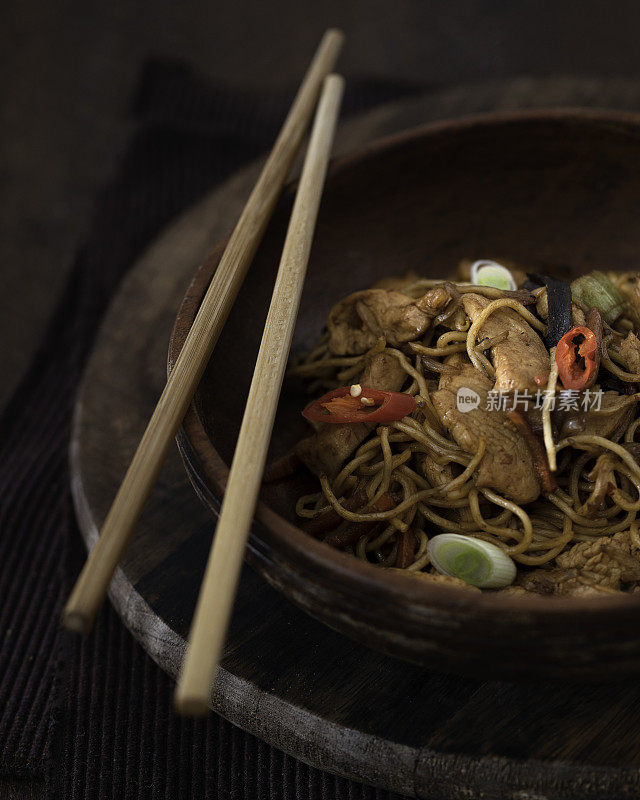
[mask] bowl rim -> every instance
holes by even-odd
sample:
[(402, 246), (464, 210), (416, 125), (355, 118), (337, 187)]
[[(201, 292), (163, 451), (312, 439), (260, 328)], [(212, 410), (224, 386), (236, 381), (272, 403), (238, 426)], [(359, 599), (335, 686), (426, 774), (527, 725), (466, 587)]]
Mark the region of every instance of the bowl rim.
[[(503, 595), (444, 586), (406, 577), (397, 572), (382, 569), (335, 549), (309, 535), (280, 515), (259, 499), (250, 535), (268, 543), (274, 550), (295, 558), (297, 564), (304, 565), (318, 577), (330, 577), (348, 591), (368, 593), (373, 592), (382, 600), (412, 605), (418, 608), (445, 608), (483, 616), (500, 611), (502, 618), (522, 618), (526, 613), (538, 622), (548, 617), (560, 623), (564, 617), (573, 619), (578, 612), (592, 623), (610, 616), (612, 612), (636, 618), (640, 611), (640, 594), (623, 593), (598, 597), (560, 597), (529, 594)], [(365, 146), (331, 161), (327, 179), (372, 158), (382, 156), (404, 144), (422, 139), (431, 139), (479, 128), (508, 126), (533, 122), (565, 123), (569, 122), (596, 123), (635, 135), (640, 141), (640, 113), (618, 110), (565, 107), (473, 114), (458, 118), (427, 123), (376, 139)], [(229, 468), (208, 436), (192, 399), (178, 434), (179, 445), (187, 442), (198, 463), (193, 467), (204, 475), (206, 486), (212, 490), (219, 501), (224, 494)], [(170, 372), (228, 240), (228, 234), (216, 243), (196, 272), (180, 304), (169, 341), (167, 368)], [(285, 185), (281, 197), (289, 196), (295, 191), (297, 180)]]

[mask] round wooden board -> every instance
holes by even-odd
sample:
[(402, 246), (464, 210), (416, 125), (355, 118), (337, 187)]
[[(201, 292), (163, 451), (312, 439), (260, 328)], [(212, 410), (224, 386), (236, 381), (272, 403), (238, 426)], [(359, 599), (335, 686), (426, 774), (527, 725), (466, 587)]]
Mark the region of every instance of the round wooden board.
[[(212, 701), (215, 710), (236, 724), (311, 765), (410, 796), (443, 800), (457, 797), (524, 800), (611, 800), (640, 797), (640, 687), (635, 683), (584, 687), (480, 681), (434, 673), (381, 655), (343, 637), (303, 614), (245, 567), (229, 632), (226, 653)], [(213, 191), (169, 228), (133, 266), (106, 315), (78, 397), (71, 448), (72, 485), (78, 518), (87, 545), (91, 547), (164, 382), (166, 348), (175, 313), (188, 283), (210, 246), (233, 225), (261, 166), (256, 163)], [(173, 676), (177, 674), (214, 526), (188, 481), (176, 450), (172, 451), (112, 585), (111, 599), (125, 623), (159, 665)], [(343, 154), (377, 137), (431, 120), (491, 110), (568, 105), (640, 109), (640, 84), (624, 81), (522, 79), (503, 84), (484, 84), (416, 98), (380, 108), (342, 125), (335, 151)]]

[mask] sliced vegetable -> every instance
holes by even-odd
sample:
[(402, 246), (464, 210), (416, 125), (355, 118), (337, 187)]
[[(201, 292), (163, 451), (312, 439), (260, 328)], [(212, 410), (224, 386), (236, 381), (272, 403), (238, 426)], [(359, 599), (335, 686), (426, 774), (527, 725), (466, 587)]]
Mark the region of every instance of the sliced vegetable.
[(351, 387), (341, 387), (326, 394), (308, 404), (302, 413), (305, 418), (314, 422), (337, 423), (357, 423), (361, 422), (386, 423), (399, 420), (416, 410), (416, 402), (413, 397), (405, 393), (361, 387), (360, 395), (354, 397), (351, 392)]
[(612, 324), (624, 310), (625, 300), (618, 288), (602, 272), (594, 271), (573, 281), (571, 285), (571, 289), (574, 297), (587, 308), (599, 308), (603, 318), (607, 323)]
[(599, 363), (602, 350), (603, 336), (603, 320), (600, 310), (596, 307), (590, 309), (586, 316), (586, 327), (590, 329), (595, 335), (597, 344), (597, 359)]
[(596, 336), (593, 331), (584, 326), (576, 326), (563, 336), (556, 348), (555, 358), (558, 368), (558, 375), (565, 389), (576, 390), (583, 390), (593, 385), (597, 379), (599, 364), (598, 345)]
[(471, 283), (476, 285), (487, 286), (505, 290), (516, 290), (516, 283), (510, 270), (497, 262), (490, 260), (478, 260), (473, 263), (470, 269)]
[(431, 562), (438, 572), (461, 579), (467, 583), (480, 588), (504, 588), (514, 581), (516, 574), (516, 566), (513, 560), (498, 547), (490, 543), (461, 534), (445, 533), (433, 537), (428, 544), (428, 552)]
[(572, 304), (572, 293), (571, 286), (566, 282), (547, 275), (542, 275), (535, 273), (528, 273), (528, 277), (537, 283), (546, 287), (547, 293), (548, 312), (547, 345), (550, 349), (558, 344), (559, 340), (573, 327)]

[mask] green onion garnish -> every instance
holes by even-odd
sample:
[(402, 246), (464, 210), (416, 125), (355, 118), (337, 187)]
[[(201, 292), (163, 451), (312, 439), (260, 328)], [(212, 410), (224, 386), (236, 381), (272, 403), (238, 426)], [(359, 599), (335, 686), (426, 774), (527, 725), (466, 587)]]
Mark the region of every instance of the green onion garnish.
[(594, 271), (575, 280), (570, 284), (573, 297), (588, 309), (596, 307), (600, 310), (602, 316), (608, 324), (612, 324), (621, 314), (625, 306), (625, 301), (619, 290), (609, 279), (606, 275), (598, 271)]
[(497, 262), (490, 260), (478, 260), (472, 264), (470, 272), (472, 284), (492, 287), (504, 290), (516, 290), (516, 283), (510, 270)]
[(458, 578), (480, 588), (504, 588), (514, 581), (516, 574), (516, 566), (512, 559), (498, 547), (490, 543), (461, 534), (445, 533), (433, 537), (428, 544), (428, 553), (432, 564), (439, 573)]

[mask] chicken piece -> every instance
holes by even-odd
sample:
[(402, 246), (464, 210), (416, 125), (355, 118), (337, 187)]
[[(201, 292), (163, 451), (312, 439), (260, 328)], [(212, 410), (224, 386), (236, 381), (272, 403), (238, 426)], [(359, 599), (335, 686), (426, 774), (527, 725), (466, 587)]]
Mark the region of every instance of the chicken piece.
[(636, 374), (640, 373), (640, 341), (633, 332), (630, 332), (620, 345), (620, 354), (630, 372)]
[(587, 413), (583, 409), (564, 411), (559, 410), (554, 411), (554, 420), (560, 429), (560, 438), (577, 434), (595, 435), (617, 441), (628, 426), (635, 412), (633, 405), (625, 406), (618, 410), (612, 412), (608, 410), (618, 404), (623, 396), (614, 391), (602, 392), (600, 409), (590, 409)]
[(364, 387), (381, 390), (399, 391), (407, 378), (407, 374), (397, 358), (388, 353), (382, 352), (369, 358), (367, 363), (359, 379), (360, 384)]
[(592, 577), (597, 583), (616, 589), (620, 588), (620, 582), (626, 583), (640, 580), (640, 541), (628, 531), (623, 531), (610, 536), (601, 537), (592, 542), (581, 542), (576, 544), (567, 551), (559, 555), (556, 559), (557, 566), (567, 569), (576, 568), (588, 577)]
[(369, 289), (351, 294), (332, 308), (328, 318), (329, 348), (333, 355), (347, 355), (364, 353), (374, 345), (382, 335), (390, 345), (394, 346), (420, 338), (430, 325), (431, 319), (439, 314), (452, 298), (444, 287), (435, 287), (417, 300), (395, 290)]
[[(526, 391), (535, 392), (546, 385), (549, 373), (549, 353), (536, 331), (514, 310), (506, 308), (495, 311), (482, 326), (477, 339), (496, 337), (507, 332), (507, 338), (492, 347), (491, 352), (496, 374), (494, 391), (499, 392)], [(472, 293), (463, 295), (463, 304), (466, 312), (473, 322), (477, 319), (491, 301), (483, 296)]]
[[(536, 311), (539, 317), (546, 322), (548, 321), (548, 301), (547, 292), (543, 291), (540, 295), (536, 303)], [(586, 322), (585, 314), (579, 306), (574, 302), (572, 305), (572, 321), (574, 326), (585, 326)]]
[(633, 583), (640, 580), (640, 539), (626, 531), (617, 533), (612, 536), (604, 536), (589, 542), (579, 542), (556, 558), (557, 567), (551, 570), (539, 569), (524, 574), (519, 584), (526, 590), (539, 593), (569, 596), (579, 596), (595, 594), (615, 594), (622, 590), (624, 584)]
[(371, 431), (371, 425), (363, 423), (337, 424), (321, 423), (313, 435), (300, 441), (294, 450), (301, 460), (314, 474), (319, 475), (325, 472), (331, 480), (337, 475), (342, 465), (346, 460), (364, 440)]
[[(481, 434), (486, 437), (486, 453), (479, 466), (477, 476), (477, 486), (491, 488), (520, 504), (533, 502), (540, 495), (540, 484), (534, 464), (532, 455), (520, 433), (509, 424), (503, 411), (487, 409), (487, 394), (491, 388), (491, 382), (468, 362), (461, 366), (458, 373), (444, 373), (441, 377), (438, 390), (432, 394), (432, 401), (440, 419), (462, 449), (471, 454), (476, 454)], [(469, 411), (459, 411), (457, 399), (462, 389), (467, 393), (475, 392), (478, 397), (478, 406)], [(453, 363), (453, 356), (449, 363)]]
[(618, 594), (620, 590), (597, 582), (591, 577), (587, 577), (575, 568), (567, 569), (556, 568), (551, 570), (539, 569), (528, 572), (523, 575), (520, 588), (527, 592), (546, 595), (565, 596), (583, 596), (609, 594)]
[[(296, 454), (309, 469), (316, 474), (326, 473), (330, 479), (335, 477), (346, 460), (364, 440), (375, 426), (375, 423), (348, 423), (342, 424), (318, 423), (314, 434), (300, 441), (295, 449)], [(382, 352), (376, 354), (370, 358), (361, 375), (359, 381), (363, 386), (374, 389), (396, 391), (400, 390), (407, 376), (399, 361), (390, 354)]]

